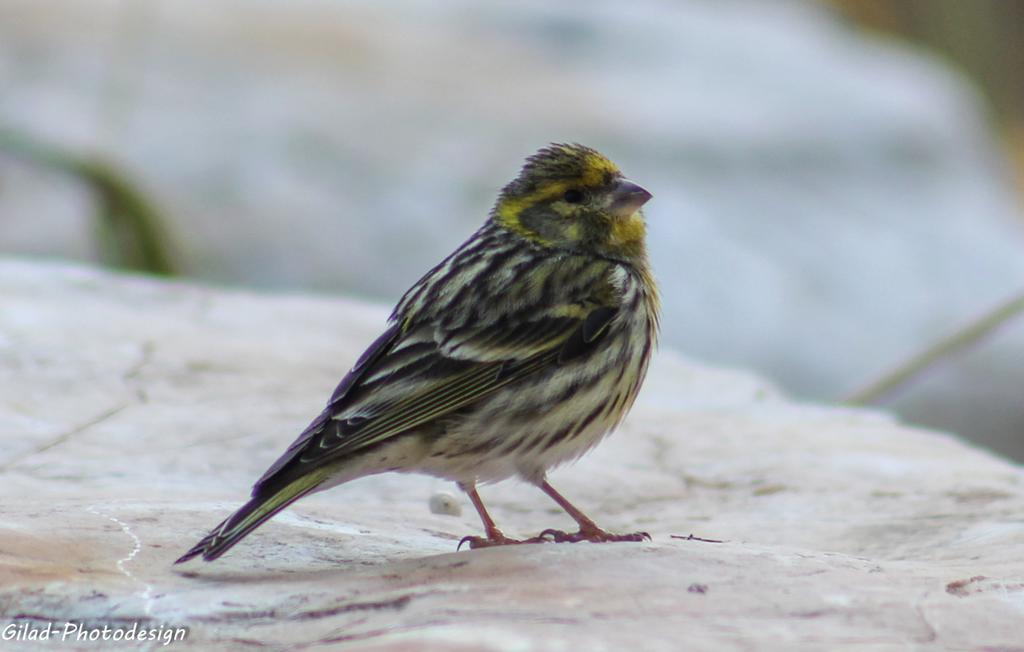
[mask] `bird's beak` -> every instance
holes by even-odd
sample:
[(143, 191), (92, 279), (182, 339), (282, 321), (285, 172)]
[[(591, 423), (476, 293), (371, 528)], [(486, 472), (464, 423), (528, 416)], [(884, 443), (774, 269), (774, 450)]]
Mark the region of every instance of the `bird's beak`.
[(652, 194), (640, 186), (628, 180), (623, 179), (617, 183), (610, 196), (609, 212), (618, 217), (624, 218), (633, 214), (652, 198)]

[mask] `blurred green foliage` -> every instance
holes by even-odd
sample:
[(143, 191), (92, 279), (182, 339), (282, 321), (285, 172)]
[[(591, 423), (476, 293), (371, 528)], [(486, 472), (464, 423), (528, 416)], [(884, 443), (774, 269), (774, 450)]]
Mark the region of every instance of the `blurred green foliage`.
[(181, 271), (175, 262), (166, 228), (166, 221), (155, 206), (130, 180), (126, 173), (100, 157), (80, 154), (38, 141), (10, 130), (0, 129), (0, 151), (37, 165), (67, 173), (74, 179), (88, 187), (95, 199), (100, 259), (105, 265), (161, 275), (178, 275)]
[[(993, 107), (998, 129), (1011, 159), (1016, 165), (1018, 189), (1024, 192), (1024, 48), (1024, 2), (1009, 0), (819, 0), (836, 8), (858, 25), (924, 45), (971, 78)], [(973, 344), (1004, 324), (1024, 314), (1024, 290), (998, 307), (921, 352), (849, 397), (846, 401), (855, 404), (874, 404), (903, 385), (921, 377), (928, 368)]]

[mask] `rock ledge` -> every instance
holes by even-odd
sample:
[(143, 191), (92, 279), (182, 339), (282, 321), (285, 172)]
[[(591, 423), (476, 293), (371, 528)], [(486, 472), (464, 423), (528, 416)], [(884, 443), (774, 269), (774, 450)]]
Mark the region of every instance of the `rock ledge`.
[[(247, 495), (250, 484), (319, 409), (337, 380), (381, 327), (387, 312), (380, 307), (321, 297), (264, 295), (115, 275), (85, 268), (0, 259), (0, 405), (0, 473), (6, 496), (0, 528), (0, 632), (77, 622), (90, 627), (189, 628), (178, 649), (318, 649), (347, 643), (362, 649), (510, 650), (616, 649), (674, 650), (1021, 649), (1024, 595), (1024, 471), (947, 435), (906, 427), (879, 413), (791, 403), (761, 380), (742, 373), (703, 367), (662, 350), (637, 407), (618, 432), (579, 464), (553, 473), (552, 482), (609, 528), (647, 530), (654, 540), (641, 544), (566, 544), (455, 552), (457, 539), (480, 529), (470, 508), (458, 516), (430, 513), (429, 497), (452, 488), (432, 478), (393, 475), (362, 480), (307, 499), (269, 523), (218, 562), (173, 567), (170, 562)], [(497, 519), (511, 535), (571, 525), (538, 491), (508, 481), (482, 490)], [(4, 649), (37, 649), (45, 643), (6, 639)], [(59, 649), (95, 649), (102, 644), (77, 641)], [(687, 540), (689, 534), (724, 542)]]

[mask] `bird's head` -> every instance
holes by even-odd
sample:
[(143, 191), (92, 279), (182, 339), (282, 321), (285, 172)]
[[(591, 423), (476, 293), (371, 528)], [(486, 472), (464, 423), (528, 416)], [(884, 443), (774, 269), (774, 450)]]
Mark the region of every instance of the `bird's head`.
[(629, 262), (644, 257), (645, 222), (640, 209), (651, 198), (651, 194), (626, 178), (610, 160), (595, 150), (578, 144), (552, 144), (528, 158), (519, 175), (502, 190), (492, 214), (492, 219), (500, 226), (539, 245), (605, 256)]

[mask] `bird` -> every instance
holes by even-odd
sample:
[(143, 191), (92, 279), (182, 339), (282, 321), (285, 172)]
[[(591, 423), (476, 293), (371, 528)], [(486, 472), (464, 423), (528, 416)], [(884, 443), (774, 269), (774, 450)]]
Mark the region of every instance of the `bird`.
[[(635, 401), (657, 343), (660, 307), (658, 291), (646, 249), (646, 223), (642, 208), (653, 196), (595, 149), (575, 143), (552, 143), (528, 157), (517, 176), (502, 189), (486, 221), (465, 242), (422, 277), (398, 301), (382, 334), (370, 345), (336, 387), (325, 408), (254, 484), (250, 499), (177, 560), (215, 560), (260, 525), (300, 498), (365, 476), (387, 472), (423, 473), (453, 481), (468, 497), (482, 521), (484, 536), (466, 536), (459, 542), (473, 549), (524, 543), (642, 541), (650, 537), (644, 532), (617, 534), (604, 530), (547, 482), (547, 471), (586, 454), (620, 423)], [(536, 486), (557, 503), (578, 525), (576, 533), (548, 528), (535, 537), (517, 539), (506, 536), (488, 513), (476, 486), (515, 477)]]

